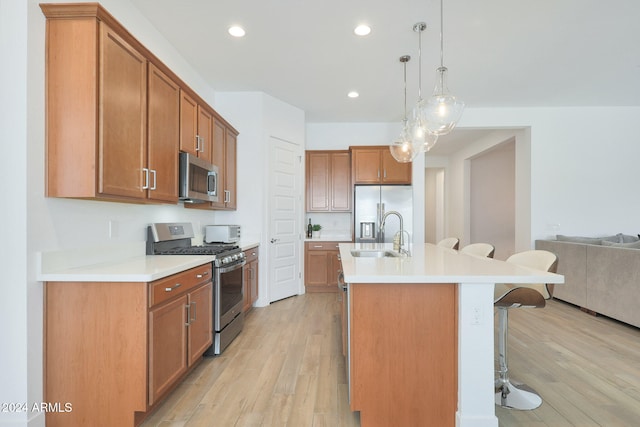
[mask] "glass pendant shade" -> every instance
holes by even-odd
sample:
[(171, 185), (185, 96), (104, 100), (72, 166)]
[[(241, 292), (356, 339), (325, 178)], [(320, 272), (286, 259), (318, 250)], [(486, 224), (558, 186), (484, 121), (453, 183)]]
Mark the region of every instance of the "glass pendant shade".
[(426, 104), (426, 100), (420, 100), (413, 109), (412, 114), (412, 119), (409, 126), (409, 131), (413, 145), (422, 152), (428, 152), (436, 143), (438, 139), (438, 135), (431, 133), (428, 128), (424, 113), (424, 107)]
[(420, 146), (416, 146), (413, 142), (410, 133), (409, 127), (406, 118), (403, 121), (403, 130), (397, 139), (389, 146), (392, 157), (397, 161), (401, 163), (407, 163), (413, 161), (421, 151)]
[(447, 68), (442, 66), (437, 69), (437, 74), (436, 85), (432, 96), (416, 107), (420, 109), (419, 115), (424, 122), (427, 131), (435, 135), (444, 135), (452, 131), (461, 117), (465, 104), (464, 102), (458, 99), (449, 92), (446, 81)]

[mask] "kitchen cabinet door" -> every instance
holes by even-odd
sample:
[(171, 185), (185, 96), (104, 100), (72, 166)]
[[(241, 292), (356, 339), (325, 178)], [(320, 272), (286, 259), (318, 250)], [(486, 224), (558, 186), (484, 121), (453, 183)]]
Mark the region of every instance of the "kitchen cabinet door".
[(331, 152), (331, 210), (332, 212), (351, 212), (353, 193), (353, 187), (351, 183), (351, 157), (349, 151)]
[(187, 350), (187, 339), (188, 335), (187, 322), (187, 308), (188, 298), (186, 294), (179, 298), (158, 306), (149, 312), (149, 405), (153, 404), (160, 397), (170, 389), (181, 375), (185, 373), (188, 367)]
[(148, 199), (178, 203), (178, 157), (180, 133), (179, 113), (180, 109), (180, 90), (178, 85), (165, 74), (152, 64), (149, 64), (148, 79), (148, 158), (149, 181)]
[(225, 149), (225, 185), (224, 189), (225, 195), (225, 209), (229, 210), (233, 210), (237, 209), (237, 191), (236, 187), (237, 183), (237, 135), (229, 129), (226, 130)]
[(388, 146), (362, 146), (358, 147), (351, 147), (353, 178), (354, 184), (411, 184), (412, 180), (412, 163), (399, 163), (392, 157)]
[(328, 268), (329, 252), (322, 250), (308, 250), (306, 255), (305, 270), (305, 276), (306, 278), (305, 283), (307, 287), (318, 286), (326, 287), (329, 279), (329, 266)]
[(188, 93), (184, 90), (181, 90), (180, 99), (180, 151), (186, 152), (204, 159), (212, 164), (213, 159), (212, 144), (213, 138), (213, 113), (208, 109), (200, 104)]
[(388, 148), (386, 148), (381, 150), (381, 158), (382, 172), (381, 183), (386, 184), (412, 184), (412, 163), (401, 163), (396, 161), (391, 154)]
[(215, 209), (233, 210), (237, 209), (237, 133), (226, 126), (224, 122), (214, 117), (213, 122), (213, 164), (218, 167), (218, 202), (212, 202), (211, 206)]
[(147, 63), (146, 59), (105, 24), (100, 22), (101, 43), (99, 64), (100, 96), (99, 119), (102, 131), (99, 136), (99, 177), (98, 190), (100, 194), (138, 198), (143, 198), (147, 195), (144, 189), (146, 158), (146, 125)]
[(212, 143), (213, 137), (213, 114), (208, 110), (199, 104), (197, 110), (198, 111), (197, 136), (199, 140), (199, 149), (198, 156), (210, 163), (213, 163)]
[(212, 314), (213, 288), (212, 281), (194, 290), (189, 293), (188, 326), (189, 331), (188, 352), (188, 357), (189, 365), (194, 364), (202, 355), (206, 349), (210, 347), (213, 341), (213, 318)]
[(307, 212), (326, 212), (330, 210), (330, 177), (331, 171), (330, 154), (327, 152), (306, 152), (306, 204)]
[(306, 151), (306, 212), (351, 212), (352, 189), (351, 182), (351, 160), (350, 153), (345, 150), (333, 150), (329, 151)]
[(341, 264), (338, 258), (339, 252), (337, 242), (330, 242), (326, 241), (316, 242), (308, 241), (305, 245), (305, 287), (307, 292), (338, 292), (337, 281), (338, 272), (341, 268)]
[(180, 151), (186, 152), (196, 156), (198, 155), (198, 146), (199, 146), (197, 138), (198, 130), (198, 106), (195, 100), (184, 91), (180, 91)]
[(376, 148), (363, 149), (361, 148), (352, 148), (352, 168), (354, 179), (354, 184), (379, 184), (381, 176), (380, 165), (380, 151)]
[(244, 276), (244, 293), (243, 312), (246, 312), (251, 309), (253, 304), (257, 300), (258, 296), (258, 253), (259, 249), (257, 247), (245, 251), (245, 258), (247, 262), (244, 268), (243, 274)]

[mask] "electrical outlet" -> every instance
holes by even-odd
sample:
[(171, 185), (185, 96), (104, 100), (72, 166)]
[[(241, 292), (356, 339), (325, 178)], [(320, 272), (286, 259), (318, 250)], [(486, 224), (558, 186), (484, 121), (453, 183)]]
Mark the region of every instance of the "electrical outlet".
[(480, 307), (479, 306), (475, 306), (472, 308), (472, 312), (471, 323), (475, 325), (478, 325), (482, 323), (482, 311)]
[(109, 220), (108, 226), (108, 230), (109, 238), (113, 239), (118, 237), (118, 230), (119, 226), (118, 225), (118, 221), (114, 220)]

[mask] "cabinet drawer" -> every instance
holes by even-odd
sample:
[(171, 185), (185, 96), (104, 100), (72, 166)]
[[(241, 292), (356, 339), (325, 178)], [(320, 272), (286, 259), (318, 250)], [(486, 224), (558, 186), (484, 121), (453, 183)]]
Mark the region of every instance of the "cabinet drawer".
[(212, 280), (212, 268), (211, 264), (206, 264), (159, 280), (151, 283), (149, 289), (150, 294), (149, 299), (149, 308), (155, 305), (173, 298), (182, 294), (200, 284)]
[(324, 241), (320, 242), (306, 242), (306, 249), (309, 250), (316, 250), (320, 251), (335, 250), (337, 251), (339, 248), (338, 246), (339, 242), (331, 241)]
[(245, 255), (246, 262), (249, 263), (253, 261), (258, 259), (259, 253), (259, 249), (260, 248), (256, 247), (244, 251)]

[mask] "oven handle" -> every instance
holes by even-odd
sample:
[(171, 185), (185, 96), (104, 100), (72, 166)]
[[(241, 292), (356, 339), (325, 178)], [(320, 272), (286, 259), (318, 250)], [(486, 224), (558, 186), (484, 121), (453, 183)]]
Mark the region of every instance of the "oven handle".
[(246, 260), (242, 260), (241, 262), (234, 264), (230, 266), (218, 267), (215, 268), (216, 272), (221, 273), (225, 273), (233, 271), (243, 267), (246, 263)]

